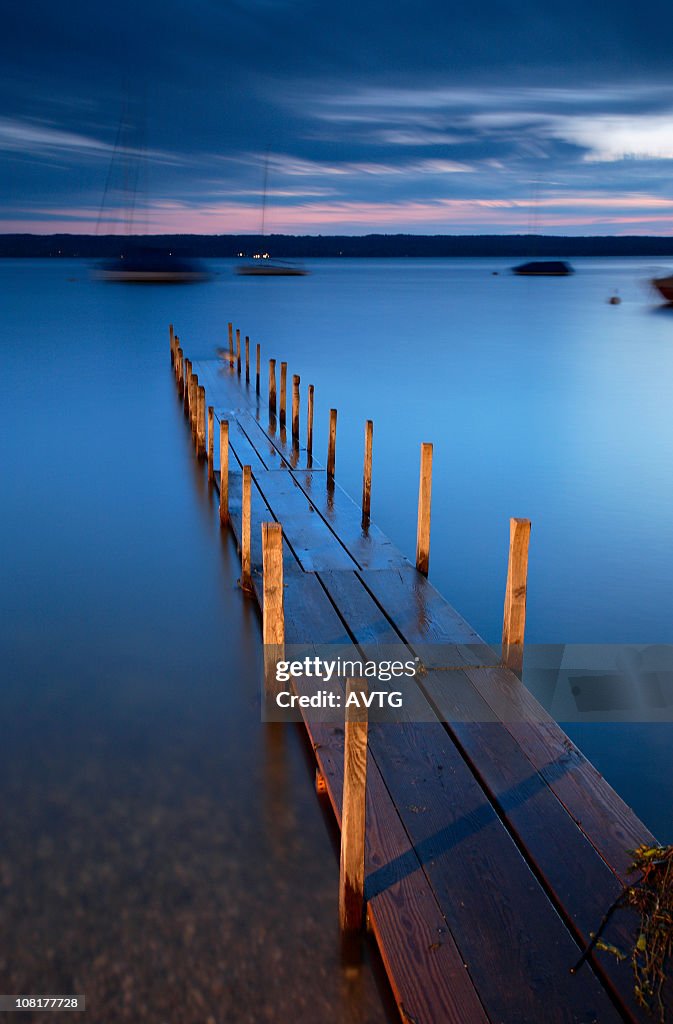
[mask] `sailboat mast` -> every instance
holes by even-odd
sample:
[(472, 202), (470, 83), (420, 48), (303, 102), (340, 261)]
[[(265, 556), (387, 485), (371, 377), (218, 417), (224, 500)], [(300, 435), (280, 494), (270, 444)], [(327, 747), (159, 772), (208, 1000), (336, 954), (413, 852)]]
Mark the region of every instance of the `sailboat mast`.
[(261, 228), (261, 236), (264, 237), (265, 231), (265, 220), (266, 208), (267, 192), (268, 174), (269, 154), (268, 149), (265, 158), (263, 184), (262, 211)]

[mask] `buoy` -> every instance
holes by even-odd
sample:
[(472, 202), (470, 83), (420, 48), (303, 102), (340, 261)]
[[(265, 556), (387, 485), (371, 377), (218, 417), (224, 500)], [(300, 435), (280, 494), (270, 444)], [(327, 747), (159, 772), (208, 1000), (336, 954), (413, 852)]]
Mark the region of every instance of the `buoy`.
[(621, 303), (621, 299), (619, 295), (615, 294), (610, 297), (608, 301), (610, 305), (617, 305)]

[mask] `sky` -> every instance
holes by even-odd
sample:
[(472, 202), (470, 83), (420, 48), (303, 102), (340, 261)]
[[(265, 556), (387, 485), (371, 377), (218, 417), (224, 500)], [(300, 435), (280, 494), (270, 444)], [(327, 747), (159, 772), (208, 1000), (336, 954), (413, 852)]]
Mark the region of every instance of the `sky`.
[(118, 0), (113, 4), (35, 0), (6, 7), (0, 39), (0, 232), (122, 232), (256, 233), (264, 231), (304, 234), (430, 233), (673, 234), (673, 19), (661, 0), (640, 7), (632, 2), (584, 0), (456, 3), (451, 0), (344, 0), (335, 5), (309, 0)]

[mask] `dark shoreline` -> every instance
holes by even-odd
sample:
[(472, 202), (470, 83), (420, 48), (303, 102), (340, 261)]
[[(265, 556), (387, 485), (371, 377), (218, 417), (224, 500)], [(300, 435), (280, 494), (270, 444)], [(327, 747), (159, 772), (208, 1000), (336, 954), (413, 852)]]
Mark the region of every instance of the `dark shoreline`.
[[(673, 258), (673, 237), (649, 236), (584, 236), (580, 237), (519, 235), (442, 235), (370, 234), (361, 236), (293, 235), (162, 235), (134, 236), (134, 243), (166, 250), (178, 255), (208, 258), (233, 258), (265, 249), (280, 258), (393, 257), (504, 257), (510, 258), (645, 257)], [(101, 257), (119, 255), (127, 240), (115, 235), (39, 234), (0, 234), (0, 258)]]

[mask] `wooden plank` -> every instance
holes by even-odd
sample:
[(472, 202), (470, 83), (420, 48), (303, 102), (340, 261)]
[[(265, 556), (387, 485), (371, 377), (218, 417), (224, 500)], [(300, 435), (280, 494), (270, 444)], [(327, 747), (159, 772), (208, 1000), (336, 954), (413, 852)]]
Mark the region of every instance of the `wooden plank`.
[(235, 411), (219, 408), (215, 408), (215, 418), (220, 422), (226, 419), (229, 423), (229, 446), (239, 468), (249, 464), (253, 472), (264, 471), (268, 468), (267, 464), (262, 454), (256, 447), (252, 445), (248, 436), (241, 426)]
[[(440, 667), (459, 658), (458, 663), (499, 664), (499, 656), (432, 585), (429, 581), (411, 565), (384, 571), (362, 571), (360, 575), (366, 586), (394, 622), (401, 636), (411, 642), (412, 637), (416, 646), (423, 643), (423, 662)], [(431, 660), (432, 648), (436, 648), (437, 660)]]
[[(623, 882), (631, 859), (628, 853), (642, 842), (656, 842), (650, 832), (571, 741), (514, 674), (499, 667), (493, 651), (493, 666), (474, 668), (468, 664), (487, 657), (490, 649), (455, 611), (427, 582), (419, 583), (419, 577), (404, 571), (392, 570), (388, 572), (364, 572), (360, 574), (367, 587), (395, 624), (399, 632), (424, 662), (461, 659), (465, 662), (465, 672), (477, 691), (518, 742), (533, 766), (546, 780), (591, 843)], [(409, 598), (407, 588), (411, 588), (413, 600)]]
[[(392, 802), (375, 762), (371, 762), (368, 770), (366, 815), (368, 824), (365, 840), (365, 891), (368, 901), (368, 914), (402, 1019), (420, 1024), (485, 1024), (488, 1020), (464, 962)], [(303, 644), (318, 637), (325, 642), (340, 643), (348, 653), (348, 635), (315, 575), (303, 574), (286, 580), (286, 644)], [(306, 725), (320, 771), (326, 781), (329, 798), (340, 828), (343, 784), (343, 728), (307, 720)], [(307, 681), (297, 680), (300, 691)]]
[(324, 471), (294, 470), (293, 476), (317, 512), (339, 539), (359, 568), (380, 569), (399, 567), (411, 568), (410, 563), (388, 538), (373, 523), (363, 529), (360, 509), (350, 497), (336, 482), (328, 490)]
[[(251, 440), (257, 447), (258, 443), (266, 453), (266, 445), (273, 449), (279, 458), (279, 465), (298, 470), (307, 468), (320, 469), (320, 464), (310, 453), (306, 448), (293, 446), (288, 441), (287, 431), (282, 429), (274, 422), (267, 422), (266, 426), (251, 411), (241, 413), (240, 420), (242, 425), (248, 433)], [(264, 445), (257, 437), (258, 432), (262, 434)]]
[(276, 517), (282, 523), (287, 541), (305, 571), (333, 568), (351, 569), (355, 567), (354, 562), (323, 521), (315, 512), (302, 490), (298, 487), (290, 473), (268, 471), (255, 473), (255, 481), (270, 508), (274, 509)]
[(350, 705), (353, 698), (357, 700), (366, 689), (364, 681), (349, 679), (347, 683), (344, 734), (344, 778), (342, 806), (339, 900), (339, 917), (342, 933), (346, 934), (360, 931), (362, 926), (364, 910), (365, 839), (366, 813), (367, 740), (368, 724), (366, 707)]
[[(594, 973), (579, 984), (568, 974), (578, 947), (463, 758), (437, 719), (418, 723), (370, 723), (370, 747), (390, 793), (463, 954), (489, 1017), (510, 1021), (620, 1020)], [(375, 656), (376, 649), (369, 640), (374, 635), (378, 644), (399, 643), (399, 637), (383, 616), (355, 573), (327, 572), (319, 575), (351, 633), (362, 646), (365, 656)]]

